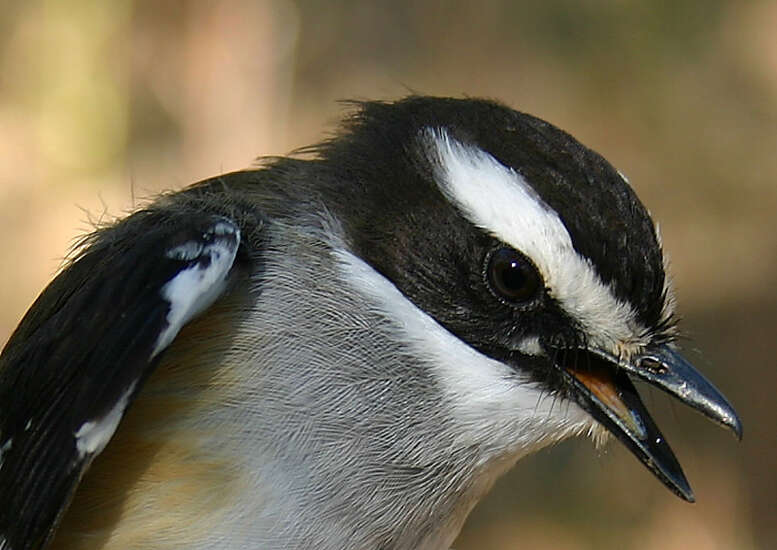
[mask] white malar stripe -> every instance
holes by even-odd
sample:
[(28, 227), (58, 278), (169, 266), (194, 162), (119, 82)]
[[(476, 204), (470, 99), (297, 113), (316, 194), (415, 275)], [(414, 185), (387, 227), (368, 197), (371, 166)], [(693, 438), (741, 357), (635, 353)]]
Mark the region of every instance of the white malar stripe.
[(592, 418), (575, 404), (570, 402), (558, 403), (556, 398), (510, 366), (482, 354), (455, 336), (404, 296), (391, 282), (349, 251), (336, 249), (344, 279), (371, 304), (393, 321), (397, 329), (396, 342), (406, 345), (416, 358), (431, 368), (454, 407), (454, 414), (461, 424), (460, 441), (467, 445), (486, 445), (497, 454), (503, 452), (516, 458), (537, 448), (573, 435), (587, 433), (598, 434), (599, 430)]
[(477, 148), (465, 145), (453, 139), (443, 130), (427, 129), (424, 136), (432, 163), (437, 169), (437, 182), (441, 190), (462, 212), (471, 222), (529, 257), (538, 268), (552, 297), (556, 299), (570, 316), (583, 326), (592, 343), (609, 350), (641, 344), (640, 338), (644, 331), (630, 305), (618, 300), (598, 276), (590, 262), (574, 250), (570, 235), (560, 218), (537, 194), (521, 175), (502, 164), (489, 154)]
[(126, 409), (130, 397), (134, 389), (136, 384), (132, 383), (114, 406), (106, 415), (101, 418), (85, 422), (80, 427), (74, 434), (76, 446), (81, 459), (88, 455), (96, 455), (101, 453), (113, 435)]
[[(195, 263), (187, 269), (181, 271), (163, 286), (161, 292), (162, 298), (171, 304), (166, 318), (168, 325), (159, 336), (151, 357), (155, 356), (171, 343), (183, 326), (210, 306), (222, 294), (226, 287), (228, 274), (233, 264), (240, 241), (240, 233), (238, 229), (226, 223), (220, 223), (213, 227), (213, 232), (216, 237), (212, 243), (204, 246), (197, 242), (185, 243), (169, 251), (168, 256), (182, 260), (192, 260), (205, 255), (210, 256), (210, 260), (205, 266)], [(226, 235), (234, 235), (234, 240), (221, 239), (217, 237)]]

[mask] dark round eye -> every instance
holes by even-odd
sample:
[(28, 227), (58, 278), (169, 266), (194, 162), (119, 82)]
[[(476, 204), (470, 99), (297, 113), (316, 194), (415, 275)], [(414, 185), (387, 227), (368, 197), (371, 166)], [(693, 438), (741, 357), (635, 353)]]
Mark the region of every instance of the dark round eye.
[(519, 302), (524, 302), (535, 297), (542, 287), (541, 278), (535, 267), (527, 257), (512, 248), (504, 247), (496, 249), (490, 253), (487, 259), (486, 274), (487, 281), (493, 293), (504, 300), (512, 303)]

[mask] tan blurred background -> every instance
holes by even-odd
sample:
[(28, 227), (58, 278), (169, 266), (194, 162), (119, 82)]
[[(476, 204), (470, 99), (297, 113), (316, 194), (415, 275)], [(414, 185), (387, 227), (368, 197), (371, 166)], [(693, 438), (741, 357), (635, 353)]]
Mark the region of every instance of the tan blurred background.
[(428, 2), (397, 0), (390, 2), (287, 0), (217, 2), (0, 0), (0, 343), (4, 343), (28, 306), (55, 272), (71, 240), (98, 218), (123, 213), (142, 197), (250, 164), (257, 155), (282, 154), (325, 137), (343, 111), (335, 100), (346, 98), (395, 98), (411, 92), (494, 97), (560, 125), (603, 154), (629, 178), (662, 227), (690, 343), (692, 359), (712, 377), (736, 405), (746, 426), (743, 444), (653, 390), (644, 396), (674, 447), (696, 492), (698, 503), (690, 506), (672, 495), (617, 443), (598, 453), (587, 441), (570, 441), (522, 461), (472, 515), (457, 544), (457, 549), (514, 548), (742, 549), (777, 548), (777, 348), (777, 25), (777, 3), (769, 1), (727, 2), (718, 1), (630, 2), (611, 0)]

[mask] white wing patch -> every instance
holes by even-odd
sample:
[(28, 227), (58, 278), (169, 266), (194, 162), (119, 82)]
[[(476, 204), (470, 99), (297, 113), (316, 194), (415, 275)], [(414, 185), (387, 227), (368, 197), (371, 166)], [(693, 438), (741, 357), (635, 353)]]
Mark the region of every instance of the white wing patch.
[(158, 338), (151, 358), (155, 356), (170, 344), (184, 325), (206, 309), (219, 297), (226, 287), (228, 274), (233, 264), (240, 241), (240, 231), (234, 226), (227, 223), (217, 223), (211, 230), (213, 238), (212, 242), (189, 241), (168, 251), (167, 256), (171, 258), (188, 261), (197, 261), (190, 267), (181, 271), (172, 279), (162, 287), (161, 296), (171, 304), (167, 317), (168, 325)]
[[(171, 305), (166, 318), (167, 325), (157, 339), (151, 358), (155, 356), (170, 344), (184, 325), (212, 304), (225, 289), (229, 271), (233, 264), (240, 241), (240, 232), (234, 225), (224, 222), (212, 225), (202, 240), (188, 241), (167, 251), (166, 257), (177, 260), (191, 262), (192, 265), (182, 270), (163, 286), (160, 292), (162, 298)], [(81, 457), (100, 454), (110, 440), (123, 416), (135, 386), (133, 382), (110, 411), (102, 417), (84, 422), (74, 434), (77, 449)]]
[(639, 337), (645, 332), (630, 305), (618, 300), (598, 276), (588, 260), (576, 252), (569, 234), (561, 219), (537, 194), (521, 175), (497, 161), (494, 157), (479, 149), (465, 145), (449, 137), (444, 130), (427, 129), (425, 136), (432, 162), (437, 168), (437, 182), (441, 190), (471, 222), (528, 256), (538, 268), (552, 297), (556, 299), (568, 314), (583, 326), (592, 343), (609, 349), (640, 344)]
[(1, 446), (0, 447), (0, 467), (1, 469), (4, 461), (3, 456), (3, 455), (12, 448), (13, 440), (14, 439), (10, 438)]
[(126, 409), (130, 397), (134, 389), (136, 384), (132, 383), (112, 409), (103, 417), (83, 423), (79, 429), (75, 432), (76, 447), (79, 453), (79, 458), (84, 458), (87, 454), (94, 455), (101, 453), (113, 435)]

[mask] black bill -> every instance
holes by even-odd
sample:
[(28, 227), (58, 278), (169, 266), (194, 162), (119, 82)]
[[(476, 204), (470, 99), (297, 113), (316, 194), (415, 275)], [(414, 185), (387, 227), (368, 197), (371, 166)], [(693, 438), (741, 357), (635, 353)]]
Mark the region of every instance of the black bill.
[(619, 439), (670, 489), (688, 502), (694, 502), (693, 492), (674, 454), (642, 402), (628, 375), (636, 376), (676, 397), (684, 403), (696, 409), (714, 421), (729, 428), (741, 439), (742, 433), (741, 423), (734, 409), (716, 388), (675, 350), (667, 345), (647, 347), (643, 352), (625, 361), (600, 351), (568, 350), (559, 354), (561, 370), (574, 389), (573, 394), (579, 404)]

